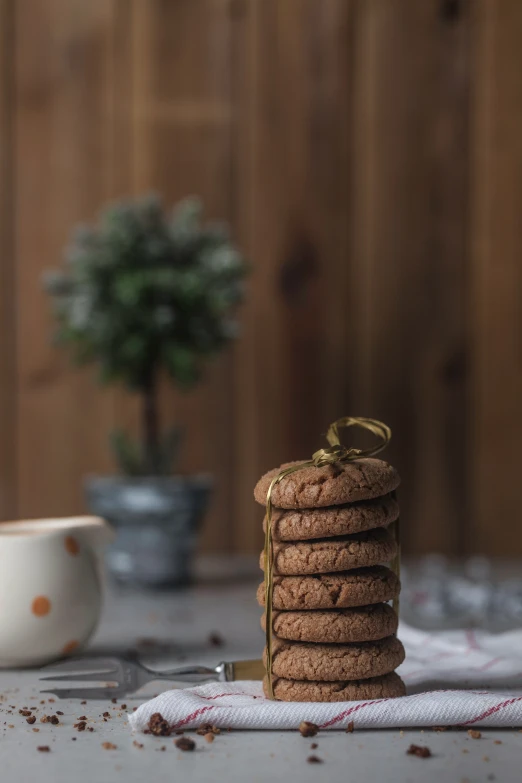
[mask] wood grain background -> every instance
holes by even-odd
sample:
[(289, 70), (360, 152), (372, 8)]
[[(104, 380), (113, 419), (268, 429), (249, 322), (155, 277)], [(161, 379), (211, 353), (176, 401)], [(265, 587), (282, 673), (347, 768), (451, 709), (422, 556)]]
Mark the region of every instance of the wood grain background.
[(112, 470), (106, 432), (116, 423), (136, 427), (136, 403), (119, 390), (98, 391), (94, 372), (75, 372), (51, 344), (49, 304), (41, 289), (42, 270), (57, 264), (73, 223), (92, 219), (107, 199), (156, 189), (170, 202), (193, 192), (203, 196), (209, 216), (227, 219), (253, 267), (240, 342), (208, 370), (205, 383), (190, 397), (162, 388), (162, 419), (185, 423), (188, 434), (182, 469), (213, 471), (218, 487), (202, 543), (207, 550), (252, 551), (261, 547), (261, 514), (252, 501), (252, 488), (260, 473), (290, 458), (305, 458), (319, 445), (328, 422), (346, 413), (384, 418), (395, 431), (389, 458), (401, 469), (405, 547), (411, 552), (522, 554), (520, 464), (522, 376), (522, 2), (513, 0), (88, 0), (0, 0), (0, 519), (81, 512), (83, 475)]

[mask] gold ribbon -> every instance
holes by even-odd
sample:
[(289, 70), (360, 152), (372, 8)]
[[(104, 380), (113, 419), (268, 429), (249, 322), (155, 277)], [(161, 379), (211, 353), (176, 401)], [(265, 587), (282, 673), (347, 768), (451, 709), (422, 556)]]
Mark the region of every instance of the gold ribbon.
[[(377, 420), (363, 417), (344, 417), (331, 424), (326, 435), (329, 446), (314, 453), (311, 460), (284, 469), (270, 482), (266, 499), (266, 525), (264, 555), (265, 563), (266, 657), (266, 664), (269, 698), (274, 699), (272, 667), (273, 659), (273, 631), (272, 626), (273, 604), (273, 547), (272, 524), (272, 494), (274, 487), (289, 475), (306, 467), (322, 467), (333, 464), (347, 462), (375, 455), (382, 451), (391, 440), (391, 429), (385, 424)], [(340, 441), (339, 428), (357, 427), (370, 431), (378, 440), (375, 445), (364, 450), (344, 446)], [(399, 524), (397, 520), (395, 524), (395, 532), (398, 548), (392, 566), (395, 573), (400, 577)], [(392, 603), (398, 614), (398, 598)]]

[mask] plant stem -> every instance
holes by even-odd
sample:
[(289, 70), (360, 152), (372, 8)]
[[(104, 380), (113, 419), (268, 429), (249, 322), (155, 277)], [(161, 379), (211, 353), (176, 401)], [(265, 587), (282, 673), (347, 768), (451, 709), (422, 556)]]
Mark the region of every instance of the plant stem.
[(143, 390), (142, 403), (142, 430), (144, 446), (145, 459), (150, 475), (154, 475), (157, 471), (157, 467), (159, 450), (159, 424), (158, 419), (157, 386), (156, 379), (153, 374)]

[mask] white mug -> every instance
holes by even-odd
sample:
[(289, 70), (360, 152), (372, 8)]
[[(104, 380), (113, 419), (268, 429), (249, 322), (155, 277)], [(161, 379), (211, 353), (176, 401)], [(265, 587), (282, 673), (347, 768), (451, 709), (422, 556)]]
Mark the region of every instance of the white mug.
[(0, 667), (40, 666), (79, 650), (93, 634), (100, 616), (102, 594), (100, 556), (103, 546), (114, 538), (112, 529), (101, 517), (83, 517), (29, 520), (0, 523)]

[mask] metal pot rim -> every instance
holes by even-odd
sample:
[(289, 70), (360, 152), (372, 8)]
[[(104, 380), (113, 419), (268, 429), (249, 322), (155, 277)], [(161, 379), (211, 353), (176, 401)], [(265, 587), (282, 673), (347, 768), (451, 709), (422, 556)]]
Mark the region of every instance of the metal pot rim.
[(169, 489), (173, 487), (185, 486), (189, 486), (193, 488), (210, 489), (214, 484), (213, 476), (209, 473), (200, 473), (185, 475), (180, 474), (171, 476), (138, 476), (106, 475), (88, 474), (84, 480), (86, 485), (110, 488), (112, 486), (120, 488), (153, 486), (159, 489)]

